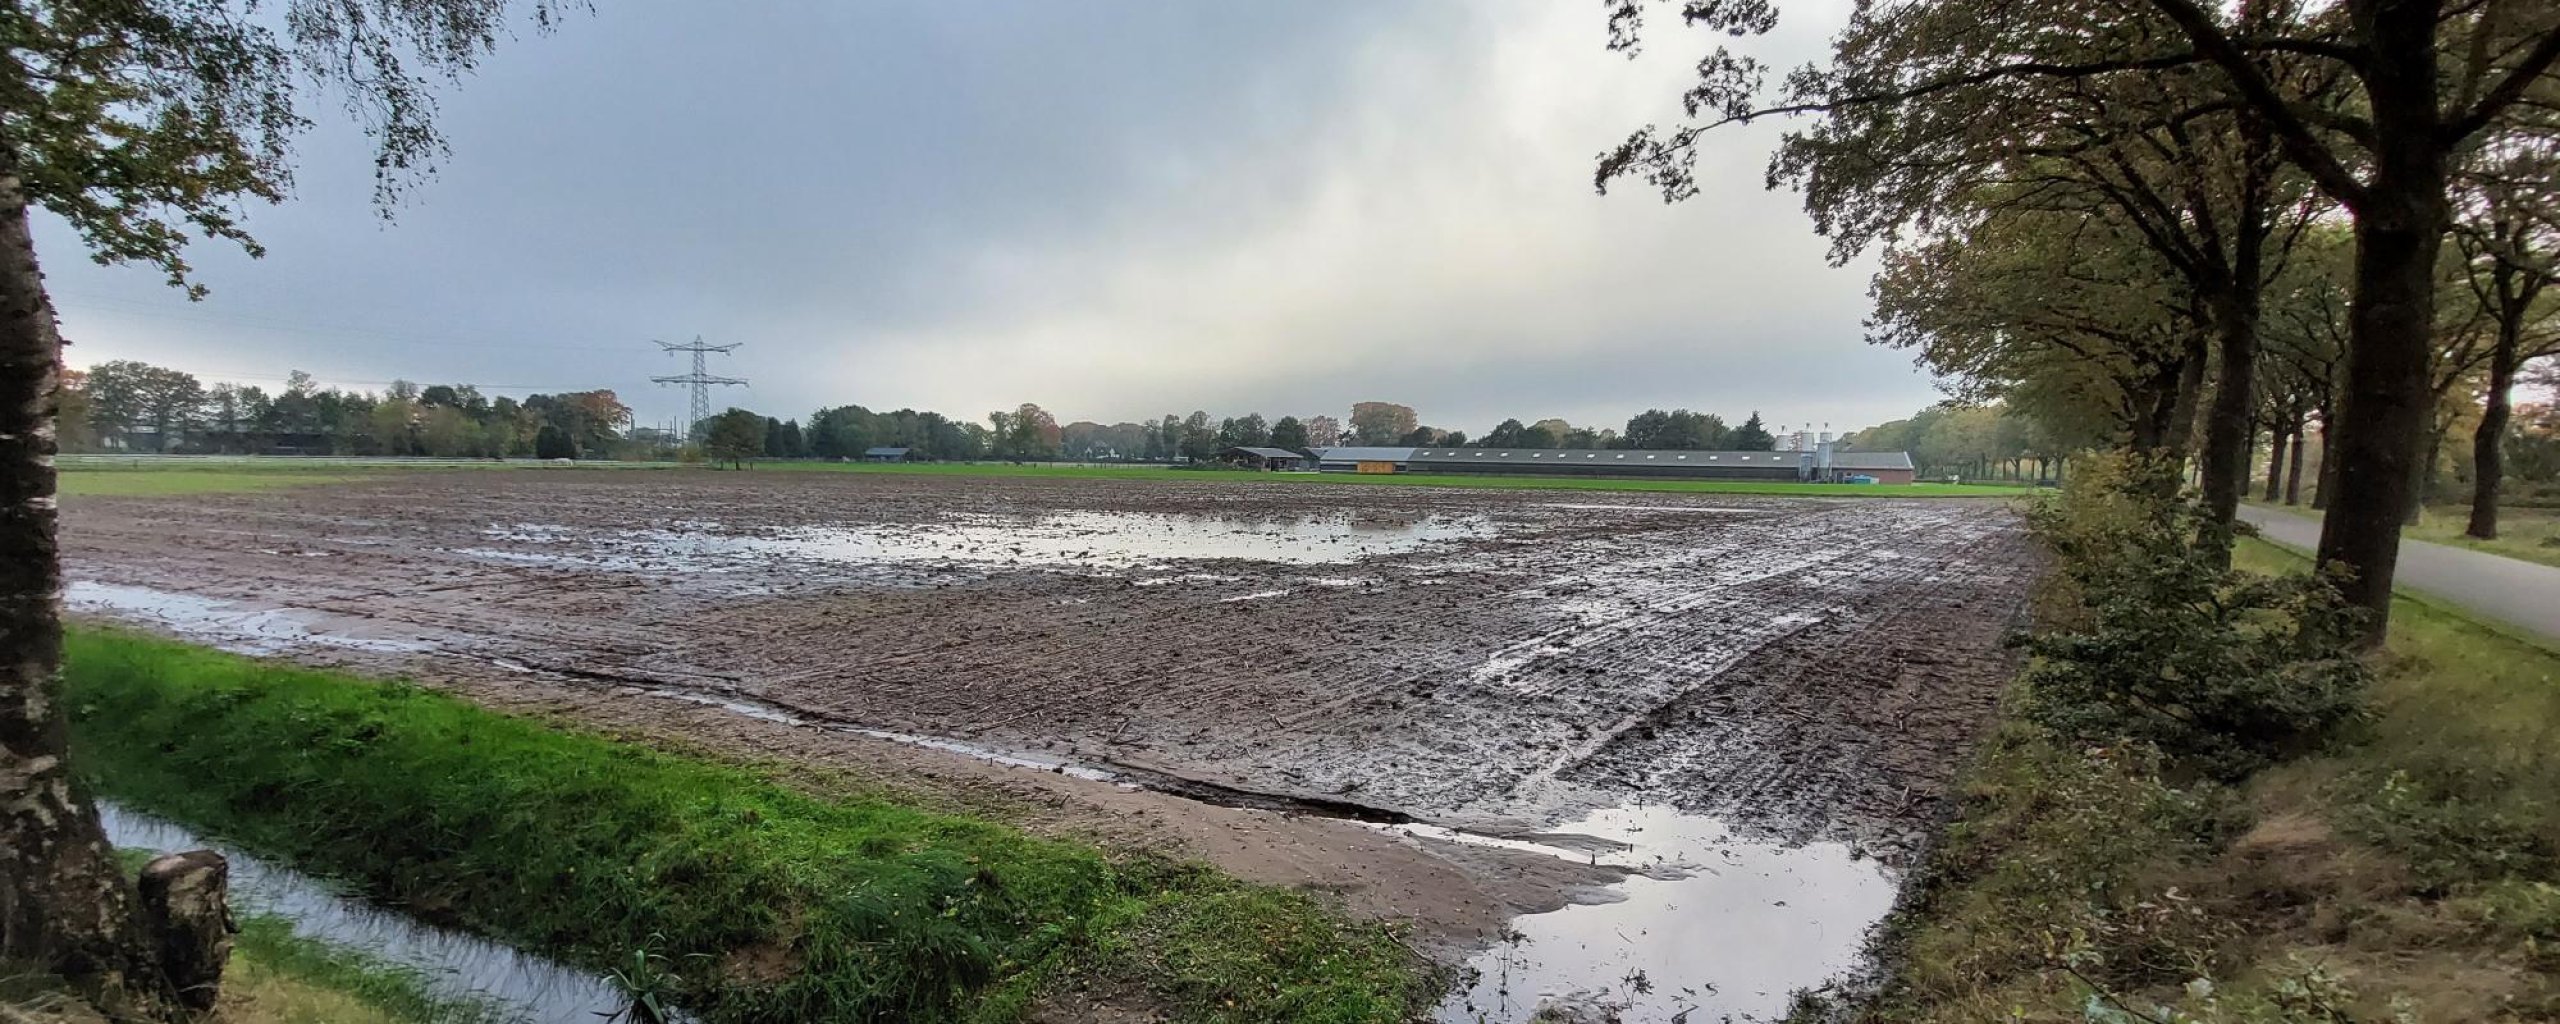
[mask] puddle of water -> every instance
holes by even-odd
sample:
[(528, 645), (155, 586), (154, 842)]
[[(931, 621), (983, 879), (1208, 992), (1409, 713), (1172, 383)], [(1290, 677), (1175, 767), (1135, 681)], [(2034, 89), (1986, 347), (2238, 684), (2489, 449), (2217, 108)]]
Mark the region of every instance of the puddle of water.
[(1765, 515), (1777, 513), (1779, 509), (1764, 507), (1757, 508), (1659, 504), (1571, 503), (1542, 503), (1539, 507), (1562, 510), (1601, 511), (1632, 511), (1745, 515)]
[(360, 950), (418, 971), (429, 992), (441, 998), (481, 1002), (524, 1024), (595, 1024), (623, 1010), (628, 1000), (607, 979), (468, 934), (433, 926), (338, 893), (322, 881), (203, 839), (181, 825), (103, 801), (98, 804), (110, 841), (118, 847), (168, 852), (211, 848), (227, 858), (233, 904), (238, 910), (273, 914), (292, 922), (296, 934)]
[[(1434, 1015), (1441, 1024), (1524, 1024), (1545, 1007), (1611, 1012), (1626, 1020), (1773, 1020), (1783, 1016), (1792, 991), (1819, 987), (1859, 966), (1866, 934), (1891, 908), (1900, 882), (1886, 867), (1833, 842), (1787, 847), (1742, 838), (1714, 821), (1656, 806), (1602, 810), (1521, 846), (1638, 870), (1613, 891), (1614, 902), (1575, 905), (1514, 920), (1512, 937), (1471, 959), (1472, 982), (1443, 1002)], [(1596, 844), (1583, 854), (1562, 847)]]
[(1480, 517), (1375, 518), (1352, 515), (1230, 517), (1124, 512), (1059, 512), (1028, 518), (959, 515), (939, 524), (858, 526), (808, 525), (745, 533), (723, 532), (717, 523), (677, 522), (676, 529), (584, 534), (547, 524), (492, 525), (482, 534), (493, 540), (544, 546), (588, 546), (588, 553), (470, 548), (459, 553), (490, 559), (531, 564), (564, 564), (618, 570), (718, 568), (720, 563), (784, 562), (859, 565), (941, 564), (1122, 570), (1155, 567), (1178, 561), (1228, 559), (1299, 565), (1338, 564), (1494, 535), (1492, 523)]
[(250, 607), (234, 602), (148, 588), (74, 580), (65, 586), (64, 603), (73, 611), (104, 614), (157, 626), (183, 637), (202, 640), (223, 650), (263, 656), (316, 646), (391, 653), (422, 653), (437, 650), (437, 644), (422, 640), (350, 635), (342, 631), (321, 632), (326, 614), (299, 609)]

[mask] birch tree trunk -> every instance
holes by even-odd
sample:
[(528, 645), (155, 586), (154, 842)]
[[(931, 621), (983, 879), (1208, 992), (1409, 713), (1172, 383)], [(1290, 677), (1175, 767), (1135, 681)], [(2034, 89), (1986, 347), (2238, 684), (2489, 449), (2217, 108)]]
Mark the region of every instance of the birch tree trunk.
[(176, 1005), (137, 912), (136, 883), (122, 872), (90, 798), (76, 785), (66, 762), (67, 720), (61, 700), (60, 576), (56, 538), (55, 422), (61, 346), (31, 238), (28, 202), (13, 141), (0, 137), (0, 960), (29, 965), (67, 981), (113, 1018), (174, 1019)]

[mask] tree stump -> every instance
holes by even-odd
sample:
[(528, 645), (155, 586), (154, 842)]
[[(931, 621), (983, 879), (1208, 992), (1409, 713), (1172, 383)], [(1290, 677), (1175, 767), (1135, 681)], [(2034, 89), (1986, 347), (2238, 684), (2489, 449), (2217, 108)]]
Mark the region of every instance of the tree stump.
[(235, 925), (228, 908), (228, 863), (220, 854), (205, 849), (159, 856), (145, 865), (139, 882), (145, 920), (171, 988), (175, 989), (183, 1006), (200, 1011), (213, 1009), (218, 997), (221, 975), (230, 953)]

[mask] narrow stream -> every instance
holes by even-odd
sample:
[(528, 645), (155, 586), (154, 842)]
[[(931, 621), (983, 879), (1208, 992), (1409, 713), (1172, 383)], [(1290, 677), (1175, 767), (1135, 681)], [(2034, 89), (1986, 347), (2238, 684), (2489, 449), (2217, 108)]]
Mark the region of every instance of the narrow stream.
[(176, 823), (101, 800), (98, 805), (111, 843), (119, 847), (165, 852), (210, 848), (227, 858), (233, 907), (237, 913), (266, 913), (289, 920), (298, 935), (358, 950), (418, 970), (432, 996), (471, 1001), (496, 1009), (506, 1019), (526, 1024), (600, 1024), (623, 1010), (627, 1002), (618, 988), (603, 977), (459, 931), (438, 927), (342, 894), (323, 881), (211, 841)]

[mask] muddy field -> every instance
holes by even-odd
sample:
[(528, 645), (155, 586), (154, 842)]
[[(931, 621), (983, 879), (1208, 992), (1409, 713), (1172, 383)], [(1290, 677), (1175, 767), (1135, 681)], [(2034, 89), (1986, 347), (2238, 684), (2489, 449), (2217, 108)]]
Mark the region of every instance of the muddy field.
[[(399, 475), (375, 482), (237, 496), (67, 501), (64, 533), (75, 607), (254, 650), (414, 673), (500, 703), (538, 706), (738, 751), (972, 778), (1056, 805), (1094, 807), (1097, 831), (1147, 832), (1251, 876), (1324, 885), (1377, 912), (1415, 917), (1456, 945), (1497, 931), (1508, 914), (1611, 899), (1518, 920), (1516, 935), (1557, 934), (1475, 957), (1488, 976), (1453, 1000), (1447, 1019), (1519, 1019), (1511, 1004), (1579, 987), (1637, 1007), (1762, 1012), (1791, 985), (1819, 983), (1803, 963), (1751, 965), (1757, 955), (1838, 969), (1882, 906), (2007, 670), (1997, 642), (2019, 611), (2034, 570), (2027, 540), (2009, 508), (1987, 502), (1539, 492), (817, 473), (513, 472)], [(1624, 935), (1706, 922), (1751, 933), (1718, 967), (1689, 971), (1663, 948), (1708, 938)], [(1202, 832), (1282, 829), (1257, 847)], [(1624, 941), (1566, 950), (1600, 926)]]

